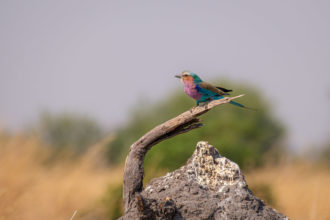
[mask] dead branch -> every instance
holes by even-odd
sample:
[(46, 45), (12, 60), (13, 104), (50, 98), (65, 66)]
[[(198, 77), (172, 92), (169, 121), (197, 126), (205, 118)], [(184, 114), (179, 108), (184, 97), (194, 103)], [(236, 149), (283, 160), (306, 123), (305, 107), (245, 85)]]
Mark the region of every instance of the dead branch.
[(185, 133), (194, 129), (202, 126), (201, 121), (198, 117), (216, 106), (230, 102), (232, 100), (243, 96), (244, 94), (233, 97), (228, 97), (218, 100), (213, 101), (203, 106), (198, 106), (191, 109), (157, 126), (144, 135), (140, 139), (130, 146), (130, 150), (126, 159), (123, 180), (123, 197), (125, 214), (128, 210), (135, 196), (135, 194), (142, 191), (144, 171), (143, 164), (145, 156), (148, 150), (150, 150), (152, 146), (166, 139), (170, 138), (179, 134)]

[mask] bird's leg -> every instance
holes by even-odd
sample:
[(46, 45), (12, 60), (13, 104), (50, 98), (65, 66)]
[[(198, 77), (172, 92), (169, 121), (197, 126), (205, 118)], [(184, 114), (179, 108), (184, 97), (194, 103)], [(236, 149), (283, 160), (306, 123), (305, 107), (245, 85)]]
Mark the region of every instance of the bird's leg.
[(208, 104), (212, 101), (208, 101), (206, 102), (205, 102), (203, 106), (205, 110), (208, 108)]
[[(206, 102), (202, 102), (201, 106), (203, 107), (206, 109), (207, 109), (209, 101), (204, 101)], [(199, 105), (200, 101), (195, 101), (199, 103), (198, 104), (197, 106), (199, 106), (201, 105)]]
[(191, 109), (190, 110), (191, 114), (193, 110), (193, 109), (199, 106), (200, 101), (197, 101), (196, 99), (196, 106), (195, 106)]

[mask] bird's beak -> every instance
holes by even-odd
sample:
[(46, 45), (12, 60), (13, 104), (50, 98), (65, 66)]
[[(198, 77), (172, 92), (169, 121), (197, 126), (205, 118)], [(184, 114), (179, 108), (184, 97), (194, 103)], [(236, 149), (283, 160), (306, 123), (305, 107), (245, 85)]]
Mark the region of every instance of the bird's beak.
[(181, 76), (179, 75), (175, 75), (175, 77), (181, 79)]

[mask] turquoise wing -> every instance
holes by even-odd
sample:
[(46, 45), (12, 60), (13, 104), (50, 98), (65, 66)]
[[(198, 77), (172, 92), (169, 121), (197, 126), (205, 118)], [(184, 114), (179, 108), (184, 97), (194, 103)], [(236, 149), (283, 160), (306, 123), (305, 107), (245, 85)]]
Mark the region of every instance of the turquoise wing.
[(196, 87), (197, 91), (201, 93), (202, 95), (201, 99), (200, 97), (200, 102), (205, 102), (213, 100), (215, 100), (223, 98), (223, 96), (224, 92), (223, 92), (210, 84), (205, 82), (203, 82), (196, 85)]

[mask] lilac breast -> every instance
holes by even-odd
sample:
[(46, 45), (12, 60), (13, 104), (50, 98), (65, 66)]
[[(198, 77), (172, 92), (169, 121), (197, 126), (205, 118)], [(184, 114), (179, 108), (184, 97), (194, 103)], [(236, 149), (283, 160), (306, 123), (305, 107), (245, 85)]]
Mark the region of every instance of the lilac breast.
[(202, 95), (198, 92), (194, 84), (186, 83), (184, 85), (184, 90), (186, 94), (196, 100), (199, 100), (200, 99)]

